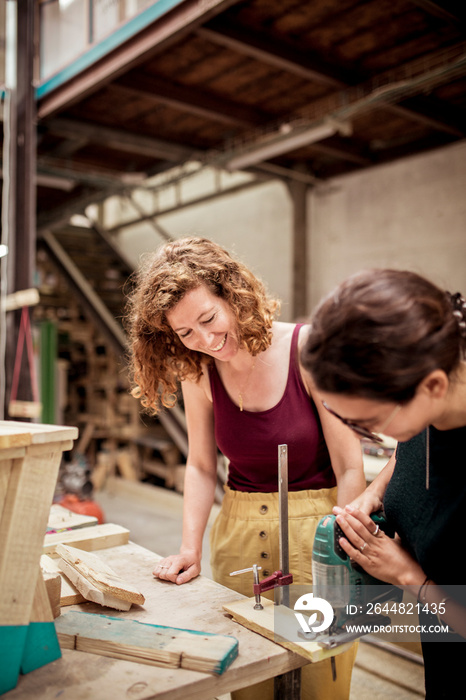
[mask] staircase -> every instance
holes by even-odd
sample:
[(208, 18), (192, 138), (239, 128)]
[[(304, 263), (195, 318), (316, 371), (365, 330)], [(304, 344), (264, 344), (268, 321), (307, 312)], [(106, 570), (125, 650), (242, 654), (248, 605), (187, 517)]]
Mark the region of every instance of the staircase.
[(102, 441), (105, 437), (105, 424), (115, 450), (121, 453), (121, 439), (131, 438), (132, 446), (143, 445), (145, 449), (157, 450), (163, 455), (173, 453), (170, 449), (173, 445), (185, 459), (188, 446), (184, 412), (179, 406), (161, 413), (155, 421), (148, 416), (140, 417), (138, 402), (129, 396), (129, 384), (125, 368), (127, 341), (122, 322), (124, 317), (126, 293), (130, 290), (132, 267), (107, 234), (96, 227), (89, 228), (67, 225), (56, 230), (43, 232), (38, 241), (38, 269), (42, 278), (39, 288), (40, 296), (39, 317), (56, 319), (63, 355), (68, 361), (68, 381), (73, 393), (70, 399), (73, 420), (81, 422), (81, 438), (78, 444), (83, 453), (94, 438)]

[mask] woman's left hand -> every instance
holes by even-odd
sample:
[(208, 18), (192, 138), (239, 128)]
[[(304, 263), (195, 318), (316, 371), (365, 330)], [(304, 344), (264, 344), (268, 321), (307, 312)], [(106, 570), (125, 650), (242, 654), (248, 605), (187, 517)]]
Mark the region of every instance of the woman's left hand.
[(344, 509), (337, 508), (333, 509), (337, 516), (336, 520), (346, 536), (339, 540), (341, 546), (351, 559), (359, 565), (368, 573), (380, 580), (399, 586), (408, 585), (420, 578), (422, 583), (423, 573), (421, 567), (405, 549), (402, 545), (399, 537), (391, 538), (381, 531), (370, 517), (357, 509), (347, 505)]

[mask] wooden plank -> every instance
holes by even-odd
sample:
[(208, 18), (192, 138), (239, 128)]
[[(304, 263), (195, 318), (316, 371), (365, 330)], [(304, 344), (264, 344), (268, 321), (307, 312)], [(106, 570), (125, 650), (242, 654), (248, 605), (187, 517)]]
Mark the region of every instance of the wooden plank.
[[(2, 451), (0, 462), (0, 523), (1, 521), (2, 515), (8, 489), (8, 485), (11, 471), (13, 463), (13, 458), (5, 459)], [(9, 449), (4, 451), (10, 454), (16, 452), (17, 448), (13, 448), (13, 450)]]
[(27, 446), (31, 444), (31, 438), (29, 433), (22, 430), (15, 430), (9, 431), (2, 420), (0, 423), (0, 449), (2, 450), (12, 448)]
[(57, 546), (56, 550), (62, 559), (73, 566), (81, 575), (89, 579), (95, 585), (103, 591), (107, 592), (136, 604), (142, 605), (145, 601), (144, 597), (136, 587), (126, 581), (121, 577), (109, 566), (96, 555), (63, 544)]
[(9, 625), (21, 625), (29, 623), (31, 608), (34, 596), (34, 586), (37, 575), (42, 544), (61, 459), (61, 451), (51, 452), (38, 456), (30, 455), (28, 450), (24, 458), (12, 460), (9, 482), (0, 524), (0, 539), (2, 546), (0, 561), (0, 589), (2, 593), (0, 600), (0, 624)]
[[(316, 641), (305, 641), (301, 642), (291, 641), (296, 635), (296, 630), (300, 628), (292, 609), (281, 606), (275, 606), (272, 601), (262, 597), (261, 602), (264, 610), (254, 610), (255, 599), (253, 598), (236, 601), (223, 605), (224, 610), (231, 614), (235, 621), (290, 650), (295, 652), (312, 662), (317, 662), (342, 653), (351, 647), (352, 642), (344, 644), (331, 650), (320, 647)], [(276, 620), (279, 615), (279, 626), (280, 635), (276, 629)], [(286, 633), (286, 637), (281, 636)]]
[(134, 481), (138, 481), (137, 474), (132, 462), (131, 456), (128, 450), (118, 450), (116, 458), (116, 463), (121, 474), (123, 478)]
[(69, 580), (61, 570), (58, 565), (58, 558), (53, 558), (47, 555), (42, 555), (40, 561), (41, 569), (45, 578), (47, 576), (52, 576), (59, 575), (61, 580), (60, 601), (60, 607), (65, 607), (71, 605), (82, 603), (86, 600), (77, 589)]
[(33, 455), (35, 456), (47, 454), (58, 451), (62, 452), (67, 451), (72, 449), (74, 444), (72, 440), (58, 440), (54, 442), (47, 441), (39, 442), (36, 444), (31, 444), (27, 449), (29, 455)]
[(38, 570), (33, 604), (31, 612), (30, 622), (50, 622), (54, 620), (50, 601), (47, 592), (45, 581), (39, 567)]
[(59, 566), (84, 597), (88, 600), (120, 610), (129, 610), (132, 604), (144, 605), (145, 600), (144, 595), (134, 586), (115, 573), (115, 571), (94, 554), (61, 544), (56, 546), (56, 552), (60, 555)]
[(54, 532), (85, 527), (92, 525), (96, 525), (98, 521), (96, 517), (82, 514), (75, 513), (72, 511), (58, 504), (52, 504), (47, 525), (47, 532), (54, 531)]
[(60, 560), (59, 564), (62, 570), (65, 575), (81, 594), (86, 601), (90, 601), (99, 605), (121, 611), (128, 611), (131, 607), (131, 602), (120, 599), (112, 595), (99, 590), (94, 584), (83, 576), (70, 565), (66, 561)]
[(37, 418), (41, 416), (42, 410), (42, 403), (32, 401), (14, 400), (10, 400), (8, 407), (8, 412), (11, 417), (30, 418)]
[(4, 448), (4, 449), (0, 448), (0, 473), (2, 470), (2, 465), (4, 461), (20, 457), (24, 457), (26, 453), (26, 446), (19, 446), (21, 447)]
[(4, 448), (34, 444), (40, 444), (65, 440), (75, 440), (78, 435), (78, 430), (76, 427), (29, 423), (14, 421), (0, 421), (0, 448)]
[(144, 663), (220, 674), (224, 672), (238, 654), (238, 641), (234, 637), (143, 623), (133, 620), (79, 612), (70, 612), (61, 616), (55, 623), (60, 642), (68, 648)]
[(43, 578), (53, 617), (54, 618), (59, 617), (61, 610), (61, 586), (62, 578), (59, 572), (45, 572), (41, 570), (41, 574)]
[(44, 540), (42, 553), (51, 556), (57, 556), (55, 549), (58, 544), (67, 544), (85, 551), (94, 551), (129, 543), (129, 530), (121, 526), (110, 523), (74, 530), (70, 530), (59, 533), (50, 533), (45, 535)]
[(28, 288), (30, 289), (19, 290), (7, 295), (5, 299), (5, 310), (10, 311), (23, 308), (25, 306), (34, 306), (40, 303), (40, 297), (38, 289), (34, 288)]

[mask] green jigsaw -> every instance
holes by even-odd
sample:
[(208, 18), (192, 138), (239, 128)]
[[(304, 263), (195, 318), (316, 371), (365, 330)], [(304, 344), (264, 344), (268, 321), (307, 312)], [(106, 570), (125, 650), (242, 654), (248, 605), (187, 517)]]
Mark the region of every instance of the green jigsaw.
[[(316, 640), (323, 647), (332, 648), (366, 634), (345, 629), (347, 625), (355, 626), (364, 625), (368, 630), (375, 625), (390, 625), (390, 618), (372, 613), (377, 604), (388, 601), (401, 601), (403, 593), (399, 588), (381, 581), (368, 574), (348, 556), (339, 543), (339, 539), (345, 536), (334, 515), (329, 515), (322, 518), (317, 527), (312, 556), (313, 590), (315, 596), (323, 599), (330, 603), (335, 613), (332, 625), (323, 636), (317, 635)], [(381, 512), (372, 514), (372, 519), (384, 533), (393, 538), (394, 532)]]

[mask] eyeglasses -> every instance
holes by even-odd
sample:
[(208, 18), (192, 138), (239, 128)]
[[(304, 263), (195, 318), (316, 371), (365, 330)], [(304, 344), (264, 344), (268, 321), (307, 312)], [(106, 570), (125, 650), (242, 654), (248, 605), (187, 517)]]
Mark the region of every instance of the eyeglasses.
[[(338, 414), (323, 400), (322, 403), (326, 410), (355, 432), (360, 438), (383, 444), (383, 438), (369, 429), (359, 425), (358, 423), (342, 417)], [(381, 427), (378, 432), (383, 433), (389, 424), (402, 407), (402, 404), (397, 404)]]

